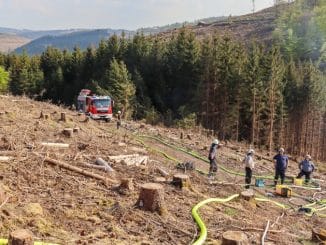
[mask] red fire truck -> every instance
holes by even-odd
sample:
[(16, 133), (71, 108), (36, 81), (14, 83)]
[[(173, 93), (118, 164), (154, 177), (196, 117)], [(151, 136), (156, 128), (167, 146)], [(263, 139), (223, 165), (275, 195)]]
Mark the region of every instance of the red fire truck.
[(93, 119), (103, 119), (107, 121), (109, 121), (112, 119), (112, 115), (113, 101), (109, 96), (103, 96), (91, 95), (91, 91), (87, 89), (82, 89), (77, 99), (77, 110), (84, 113), (89, 116)]

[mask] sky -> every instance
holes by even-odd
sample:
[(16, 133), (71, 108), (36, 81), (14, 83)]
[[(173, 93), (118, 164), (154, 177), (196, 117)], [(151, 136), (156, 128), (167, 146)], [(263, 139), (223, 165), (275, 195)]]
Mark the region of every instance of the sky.
[[(160, 26), (180, 22), (197, 20), (202, 18), (245, 14), (252, 12), (253, 7), (252, 0), (0, 0), (0, 27), (7, 27), (21, 29), (46, 30), (51, 29), (88, 28), (108, 28), (133, 30), (144, 27)], [(255, 0), (255, 9), (256, 11), (273, 5), (273, 0)]]

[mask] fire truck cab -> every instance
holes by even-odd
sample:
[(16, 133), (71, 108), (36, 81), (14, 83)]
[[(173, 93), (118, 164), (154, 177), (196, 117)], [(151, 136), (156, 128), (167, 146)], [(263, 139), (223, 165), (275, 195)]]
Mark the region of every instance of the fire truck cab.
[(108, 96), (103, 96), (91, 95), (91, 91), (87, 89), (82, 89), (77, 99), (77, 110), (84, 113), (89, 116), (93, 119), (103, 119), (109, 122), (112, 118), (112, 113), (113, 103), (112, 99)]

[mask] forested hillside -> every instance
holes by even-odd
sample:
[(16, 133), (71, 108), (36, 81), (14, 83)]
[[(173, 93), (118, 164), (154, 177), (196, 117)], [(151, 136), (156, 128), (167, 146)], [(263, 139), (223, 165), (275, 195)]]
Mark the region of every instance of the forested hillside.
[(250, 142), (258, 147), (271, 150), (282, 145), (292, 154), (301, 155), (308, 152), (319, 160), (326, 160), (326, 84), (325, 67), (326, 3), (322, 0), (308, 1), (298, 0), (279, 14), (273, 34), (273, 44), (264, 45), (264, 43), (247, 40), (248, 45), (227, 35), (218, 33), (198, 39), (191, 28), (183, 28), (168, 38), (138, 34), (131, 39), (114, 35), (105, 41), (101, 41), (97, 48), (88, 48), (85, 52), (76, 47), (73, 52), (63, 51), (49, 47), (39, 56), (30, 57), (25, 54), (19, 55), (13, 54), (0, 56), (0, 65), (10, 73), (8, 85), (5, 79), (0, 79), (1, 87), (16, 95), (24, 94), (42, 100), (51, 100), (55, 103), (73, 104), (80, 89), (89, 88), (99, 94), (110, 94), (116, 102), (116, 110), (122, 110), (125, 117), (136, 119), (145, 119), (153, 124), (162, 122), (169, 126), (189, 127), (200, 124), (209, 129), (213, 129), (220, 139)]
[(99, 42), (103, 39), (104, 40), (109, 38), (112, 34), (123, 35), (130, 36), (133, 32), (121, 30), (105, 29), (99, 29), (97, 30), (90, 30), (74, 31), (70, 33), (58, 35), (57, 36), (49, 35), (43, 36), (32, 41), (16, 49), (15, 48), (15, 53), (21, 54), (25, 51), (28, 55), (34, 55), (41, 54), (49, 46), (58, 48), (58, 49), (62, 50), (66, 49), (71, 51), (74, 47), (78, 46), (80, 49), (85, 50), (89, 46), (97, 46)]

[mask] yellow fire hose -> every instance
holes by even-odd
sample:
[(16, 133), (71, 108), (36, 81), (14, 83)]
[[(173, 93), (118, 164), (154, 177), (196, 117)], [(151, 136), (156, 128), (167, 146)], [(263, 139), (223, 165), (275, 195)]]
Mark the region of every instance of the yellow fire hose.
[(212, 202), (223, 203), (230, 201), (235, 198), (239, 196), (239, 194), (236, 194), (224, 199), (218, 198), (210, 198), (203, 201), (194, 206), (192, 210), (192, 215), (194, 219), (198, 225), (200, 229), (200, 235), (198, 239), (192, 244), (196, 245), (200, 245), (203, 244), (207, 237), (207, 229), (204, 223), (198, 213), (198, 209), (204, 205), (205, 205)]

